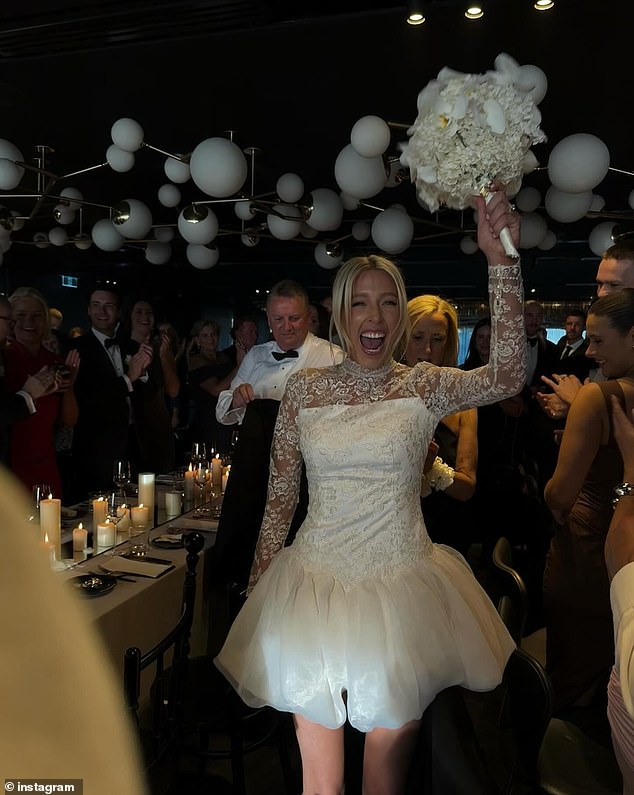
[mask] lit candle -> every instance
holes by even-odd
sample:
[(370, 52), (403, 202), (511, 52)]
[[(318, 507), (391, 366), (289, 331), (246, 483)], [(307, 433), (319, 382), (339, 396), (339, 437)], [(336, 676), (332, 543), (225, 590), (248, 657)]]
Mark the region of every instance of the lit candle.
[(165, 497), (166, 513), (168, 517), (174, 517), (180, 514), (181, 508), (181, 493), (176, 491), (166, 492)]
[(149, 520), (153, 522), (154, 517), (155, 495), (155, 473), (144, 472), (139, 474), (138, 479), (138, 497), (139, 503), (147, 507)]
[(115, 541), (115, 524), (106, 519), (104, 523), (99, 523), (97, 526), (97, 543), (98, 547), (110, 547), (114, 545)]
[(229, 465), (223, 468), (222, 483), (222, 492), (224, 495), (226, 488), (228, 479), (230, 474), (231, 466)]
[(223, 464), (222, 460), (217, 453), (211, 462), (212, 466), (212, 486), (214, 491), (220, 491), (222, 483), (222, 478)]
[(56, 558), (61, 560), (61, 499), (52, 498), (50, 494), (48, 499), (40, 500), (40, 519), (41, 531), (52, 547)]
[(116, 508), (118, 509), (116, 511), (117, 521), (117, 526), (116, 531), (123, 533), (128, 532), (130, 528), (130, 513), (128, 507), (124, 504)]
[(140, 505), (131, 507), (132, 526), (139, 529), (145, 529), (149, 522), (149, 511), (147, 506), (140, 504)]
[(72, 537), (73, 551), (84, 551), (87, 547), (87, 529), (83, 528), (83, 523), (80, 522), (78, 526), (72, 530)]
[(191, 503), (194, 498), (194, 476), (193, 465), (190, 463), (188, 470), (185, 471), (184, 476), (184, 499), (186, 503)]
[(49, 539), (48, 534), (45, 533), (44, 538), (42, 544), (46, 551), (50, 565), (54, 565), (56, 560), (55, 548), (54, 544), (50, 543)]
[(93, 520), (92, 524), (93, 538), (93, 543), (96, 536), (97, 527), (99, 523), (104, 523), (106, 519), (108, 510), (108, 501), (102, 496), (92, 501), (93, 511)]

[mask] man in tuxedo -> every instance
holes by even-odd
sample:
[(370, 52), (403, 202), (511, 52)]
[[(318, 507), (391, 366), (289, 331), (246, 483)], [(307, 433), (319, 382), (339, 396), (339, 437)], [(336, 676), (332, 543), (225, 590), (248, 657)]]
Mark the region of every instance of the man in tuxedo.
[[(228, 587), (240, 591), (246, 588), (254, 552), (265, 508), (273, 433), (280, 402), (290, 375), (302, 368), (327, 366), (341, 361), (344, 355), (341, 349), (309, 333), (309, 299), (303, 287), (294, 281), (284, 280), (272, 288), (267, 301), (267, 317), (273, 336), (272, 341), (252, 347), (245, 357), (228, 389), (220, 394), (216, 411), (217, 419), (224, 424), (241, 424), (224, 499), (213, 554), (213, 578), (217, 588), (216, 600), (215, 645), (220, 646), (233, 615), (226, 601)], [(287, 542), (291, 542), (307, 508), (307, 489), (303, 473), (299, 501)]]
[(8, 460), (8, 449), (10, 429), (13, 424), (28, 417), (36, 412), (36, 400), (41, 397), (55, 390), (57, 385), (54, 371), (49, 368), (44, 368), (39, 372), (27, 378), (22, 388), (14, 393), (8, 386), (6, 380), (4, 350), (12, 328), (12, 308), (10, 302), (4, 295), (0, 295), (0, 462), (6, 464)]
[(92, 290), (89, 296), (87, 313), (91, 324), (91, 330), (74, 340), (72, 345), (80, 352), (81, 364), (75, 385), (75, 393), (79, 408), (79, 418), (74, 430), (72, 453), (76, 479), (76, 499), (84, 499), (90, 490), (107, 490), (113, 487), (113, 460), (127, 458), (128, 439), (131, 422), (131, 400), (135, 387), (143, 378), (147, 378), (146, 371), (152, 359), (151, 345), (141, 345), (137, 353), (127, 358), (123, 341), (117, 335), (120, 317), (120, 298), (115, 289), (109, 285)]
[(596, 363), (585, 355), (589, 343), (584, 337), (586, 325), (586, 314), (583, 310), (579, 309), (568, 313), (565, 320), (565, 335), (557, 342), (557, 348), (559, 355), (559, 360), (556, 364), (557, 372), (570, 375), (576, 375), (582, 383), (588, 377), (590, 370), (596, 367)]

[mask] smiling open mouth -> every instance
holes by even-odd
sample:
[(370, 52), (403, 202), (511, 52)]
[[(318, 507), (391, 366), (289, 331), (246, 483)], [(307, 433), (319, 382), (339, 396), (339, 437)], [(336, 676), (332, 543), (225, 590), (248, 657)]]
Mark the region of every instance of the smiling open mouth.
[(385, 339), (385, 334), (382, 332), (363, 332), (360, 336), (361, 345), (366, 352), (373, 353), (380, 351), (382, 349)]

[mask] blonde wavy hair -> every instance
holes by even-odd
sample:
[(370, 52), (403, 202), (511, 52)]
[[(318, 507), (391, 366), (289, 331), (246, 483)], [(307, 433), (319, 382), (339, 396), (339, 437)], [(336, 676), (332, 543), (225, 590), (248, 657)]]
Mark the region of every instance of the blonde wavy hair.
[(458, 321), (457, 313), (454, 307), (441, 297), (436, 295), (425, 294), (411, 299), (407, 305), (407, 310), (410, 327), (410, 334), (421, 318), (439, 312), (443, 314), (447, 321), (447, 340), (441, 366), (457, 366), (459, 348)]
[(407, 302), (406, 290), (401, 272), (395, 264), (386, 258), (376, 255), (369, 255), (352, 258), (344, 263), (339, 270), (334, 281), (332, 296), (332, 311), (330, 323), (330, 337), (332, 341), (335, 329), (340, 341), (340, 345), (345, 352), (349, 353), (352, 347), (352, 342), (348, 332), (349, 321), (351, 314), (353, 289), (356, 279), (363, 273), (373, 270), (380, 270), (385, 272), (393, 281), (397, 294), (400, 317), (394, 338), (395, 342), (389, 354), (394, 358), (399, 360), (407, 345), (409, 339), (410, 327), (406, 310)]

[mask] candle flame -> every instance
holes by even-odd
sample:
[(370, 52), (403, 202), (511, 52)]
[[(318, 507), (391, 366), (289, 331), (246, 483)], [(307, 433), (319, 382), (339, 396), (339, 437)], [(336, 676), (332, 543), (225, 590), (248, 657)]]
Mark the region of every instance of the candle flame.
[(49, 543), (49, 539), (48, 534), (46, 531), (45, 534), (44, 541), (47, 545)]
[(83, 524), (81, 521), (78, 526), (79, 529), (83, 529)]
[(142, 508), (144, 507), (143, 503), (142, 503), (137, 507)]
[(189, 466), (189, 471), (192, 472), (193, 470), (193, 465), (191, 462)]
[(49, 493), (48, 498), (50, 501), (53, 497), (52, 493)]

